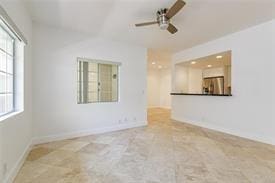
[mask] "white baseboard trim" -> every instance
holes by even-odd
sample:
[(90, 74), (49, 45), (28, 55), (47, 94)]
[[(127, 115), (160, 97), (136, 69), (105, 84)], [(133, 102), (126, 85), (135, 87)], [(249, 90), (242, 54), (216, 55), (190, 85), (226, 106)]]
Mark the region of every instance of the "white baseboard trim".
[(90, 130), (67, 133), (57, 135), (53, 135), (35, 138), (27, 145), (20, 157), (13, 168), (8, 172), (3, 181), (3, 183), (12, 183), (14, 180), (25, 161), (33, 145), (38, 144), (50, 142), (59, 140), (63, 140), (78, 137), (95, 134), (97, 134), (115, 131), (138, 127), (146, 126), (148, 122), (142, 122), (140, 123), (134, 123), (119, 125), (105, 128), (101, 128)]
[(29, 143), (24, 150), (20, 157), (16, 163), (14, 167), (12, 167), (10, 171), (7, 174), (4, 179), (3, 183), (10, 183), (14, 182), (14, 180), (16, 177), (19, 171), (23, 165), (29, 153), (32, 148), (32, 142), (29, 142)]
[(170, 109), (171, 109), (171, 107), (165, 106), (149, 106), (147, 107), (148, 109), (157, 108)]
[(186, 119), (179, 119), (176, 117), (172, 116), (172, 119), (177, 121), (179, 122), (186, 123), (197, 126), (213, 130), (228, 134), (244, 138), (259, 142), (268, 144), (273, 145), (275, 145), (275, 139), (267, 137), (257, 135), (241, 131), (230, 129), (228, 129), (208, 123), (207, 124), (202, 122)]
[(137, 127), (146, 126), (147, 124), (147, 122), (138, 122), (140, 123), (135, 123), (123, 124), (109, 127), (93, 129), (81, 131), (67, 133), (52, 135), (47, 136), (37, 137), (33, 139), (33, 145), (34, 145), (51, 142), (55, 141), (69, 139), (84, 136), (109, 132), (127, 129)]

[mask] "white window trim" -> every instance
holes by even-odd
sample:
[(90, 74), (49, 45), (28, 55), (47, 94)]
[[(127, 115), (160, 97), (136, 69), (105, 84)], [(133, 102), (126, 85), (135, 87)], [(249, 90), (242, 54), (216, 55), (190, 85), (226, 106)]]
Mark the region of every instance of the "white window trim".
[[(3, 21), (2, 26), (4, 26), (8, 27), (8, 32), (14, 34), (18, 40), (23, 45), (27, 45), (27, 40), (25, 37), (13, 21), (9, 16), (2, 6), (0, 4), (0, 19)], [(23, 92), (24, 84), (25, 83), (22, 83), (22, 91), (17, 91), (16, 90), (14, 85), (14, 101), (15, 102), (15, 100), (21, 100), (19, 106), (15, 106), (15, 104), (14, 105), (14, 109), (8, 113), (4, 114), (1, 116), (0, 117), (0, 123), (4, 122), (6, 119), (11, 118), (23, 112), (24, 110), (24, 103), (23, 105), (24, 99), (24, 94), (21, 94)], [(13, 83), (18, 82), (16, 78), (15, 80), (17, 73), (16, 75), (15, 69), (17, 61), (14, 60), (14, 66), (13, 64), (14, 70), (14, 79)], [(23, 99), (15, 99), (15, 97), (16, 97), (20, 96)], [(24, 64), (22, 62), (22, 70)], [(14, 45), (14, 49), (18, 46), (16, 46)], [(20, 58), (18, 61), (22, 59), (24, 58)], [(14, 53), (16, 53), (15, 50), (14, 51)], [(16, 57), (15, 54), (14, 57)], [(21, 81), (24, 82), (23, 80)], [(19, 93), (17, 92), (20, 92), (20, 94)]]
[(17, 111), (13, 111), (9, 113), (5, 114), (4, 115), (0, 117), (0, 123), (5, 121), (7, 119), (15, 116), (23, 112), (25, 110), (21, 110)]
[(78, 57), (77, 60), (78, 61), (82, 61), (95, 63), (102, 64), (107, 64), (120, 66), (123, 64), (120, 62), (116, 62), (103, 60), (95, 59), (91, 59)]
[[(84, 104), (97, 104), (116, 103), (120, 102), (120, 84), (121, 80), (120, 78), (121, 76), (120, 71), (122, 63), (120, 62), (116, 62), (104, 60), (96, 59), (92, 59), (80, 57), (77, 57), (77, 64), (82, 61), (85, 62), (89, 62), (99, 64), (105, 64), (114, 65), (118, 66), (118, 80), (117, 87), (118, 91), (117, 96), (117, 100), (115, 101), (104, 101), (90, 102), (82, 103), (78, 101), (78, 93), (77, 96), (77, 104), (83, 105)], [(77, 75), (79, 74), (77, 70)]]
[(15, 34), (18, 39), (26, 44), (27, 44), (27, 39), (25, 37), (13, 21), (8, 15), (6, 11), (5, 11), (1, 5), (0, 6), (0, 17), (13, 33)]

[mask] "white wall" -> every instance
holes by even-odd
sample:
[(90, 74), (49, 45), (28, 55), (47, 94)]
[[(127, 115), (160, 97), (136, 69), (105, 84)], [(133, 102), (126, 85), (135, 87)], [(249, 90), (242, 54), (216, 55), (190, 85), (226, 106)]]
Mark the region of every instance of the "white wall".
[[(275, 32), (273, 31), (272, 34), (272, 50), (273, 48), (272, 55), (272, 61), (273, 59), (272, 66), (272, 93), (273, 93), (272, 98), (273, 99), (272, 102), (272, 112), (273, 110), (272, 114), (273, 116), (272, 115), (273, 126), (270, 128), (275, 129), (275, 111), (274, 113), (275, 109), (275, 94), (274, 96), (275, 90), (275, 61), (274, 63), (275, 57), (275, 50), (274, 52), (275, 44)], [(275, 30), (275, 21), (273, 21), (272, 24), (272, 30), (273, 30)], [(275, 139), (275, 133), (272, 134), (274, 134), (273, 138)], [(274, 15), (275, 15), (275, 14), (273, 11)]]
[(4, 8), (27, 39), (29, 44), (25, 47), (24, 78), (24, 112), (0, 122), (0, 127), (2, 132), (0, 140), (2, 145), (0, 150), (0, 154), (2, 154), (2, 161), (0, 167), (3, 168), (3, 164), (6, 163), (8, 171), (7, 171), (6, 175), (2, 175), (3, 171), (0, 171), (0, 183), (4, 178), (9, 181), (16, 173), (18, 166), (21, 162), (24, 153), (31, 143), (32, 129), (32, 64), (31, 58), (32, 38), (32, 23), (22, 1), (18, 0), (0, 0), (0, 5)]
[(202, 71), (201, 69), (189, 68), (188, 71), (188, 93), (201, 93), (202, 91)]
[(160, 106), (166, 108), (171, 108), (171, 94), (170, 96), (171, 90), (171, 70), (169, 69), (161, 69), (160, 74)]
[(147, 98), (147, 104), (148, 108), (155, 107), (171, 108), (171, 94), (170, 96), (171, 90), (171, 70), (167, 68), (165, 69), (159, 69), (155, 68), (157, 69), (148, 69), (147, 74), (147, 89), (148, 93)]
[(159, 107), (160, 105), (160, 94), (159, 90), (160, 86), (160, 73), (158, 69), (148, 69), (147, 74), (147, 106), (150, 107)]
[[(65, 31), (39, 25), (35, 25), (33, 37), (34, 51), (33, 59), (35, 60), (34, 65), (34, 129), (35, 143), (94, 133), (102, 132), (136, 126), (144, 125), (147, 123), (146, 108), (146, 59), (147, 49), (117, 42), (107, 41), (103, 39), (89, 37), (79, 33)], [(119, 75), (119, 102), (111, 103), (101, 103), (77, 104), (77, 57), (114, 61), (122, 63)]]
[(188, 73), (189, 68), (187, 67), (181, 66), (175, 65), (172, 72), (173, 78), (172, 91), (174, 92), (178, 92), (182, 93), (190, 91), (189, 90), (189, 71)]
[(2, 150), (3, 152), (3, 147), (2, 143), (3, 139), (2, 124), (1, 122), (0, 124), (0, 183), (2, 183), (3, 179), (3, 175), (4, 177), (3, 172), (3, 163), (4, 159), (3, 158), (3, 154)]
[(187, 122), (214, 129), (245, 137), (272, 144), (275, 144), (275, 134), (274, 121), (272, 121), (272, 105), (271, 98), (275, 96), (270, 83), (274, 83), (274, 65), (271, 67), (274, 62), (274, 57), (272, 60), (272, 53), (275, 50), (274, 43), (272, 47), (271, 37), (274, 36), (274, 20), (227, 36), (177, 53), (173, 57), (173, 63), (175, 64), (183, 60), (187, 61), (228, 50), (232, 50), (232, 97), (195, 96), (172, 96), (172, 118), (180, 121)]
[(173, 92), (188, 93), (201, 93), (202, 91), (202, 69), (200, 69), (188, 67), (177, 65), (178, 66), (174, 66), (173, 77), (174, 78), (173, 85)]
[(156, 69), (148, 69), (147, 74), (147, 103), (148, 107), (159, 107), (160, 105), (160, 94), (159, 90), (160, 82), (160, 72)]

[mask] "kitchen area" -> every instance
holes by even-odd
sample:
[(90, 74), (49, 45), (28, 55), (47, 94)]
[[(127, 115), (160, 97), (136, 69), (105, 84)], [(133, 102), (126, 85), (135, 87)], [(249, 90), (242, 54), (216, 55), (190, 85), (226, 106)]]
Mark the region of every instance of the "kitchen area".
[(226, 51), (224, 52), (218, 53), (204, 57), (192, 60), (180, 62), (175, 65), (173, 76), (174, 78), (173, 86), (171, 95), (203, 95), (226, 96), (232, 96), (231, 89), (231, 51)]

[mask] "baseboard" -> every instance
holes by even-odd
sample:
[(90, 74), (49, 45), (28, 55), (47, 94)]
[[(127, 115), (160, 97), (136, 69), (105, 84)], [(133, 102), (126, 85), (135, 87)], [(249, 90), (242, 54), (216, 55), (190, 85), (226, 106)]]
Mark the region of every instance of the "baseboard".
[(29, 153), (32, 148), (32, 142), (30, 142), (26, 147), (18, 160), (15, 165), (7, 174), (4, 179), (3, 183), (12, 183), (16, 177), (18, 173), (25, 161)]
[(120, 125), (104, 128), (100, 128), (92, 130), (82, 131), (70, 133), (67, 133), (56, 135), (47, 136), (36, 138), (28, 144), (23, 152), (15, 165), (8, 173), (5, 177), (3, 183), (12, 183), (14, 180), (25, 161), (33, 145), (43, 143), (55, 141), (59, 140), (63, 140), (72, 138), (84, 136), (88, 135), (104, 133), (109, 132), (126, 129), (137, 127), (146, 126), (148, 122), (143, 122), (141, 123), (133, 123)]
[(146, 126), (147, 124), (147, 122), (138, 122), (140, 123), (135, 123), (123, 124), (109, 127), (93, 129), (82, 131), (73, 132), (60, 134), (45, 136), (41, 137), (37, 137), (33, 139), (33, 145), (51, 142), (61, 140), (69, 139), (78, 137), (91, 135), (95, 134), (99, 134), (109, 132), (127, 129), (137, 127)]
[(218, 126), (208, 123), (208, 124), (197, 121), (186, 119), (177, 119), (176, 117), (172, 116), (172, 119), (177, 121), (180, 122), (186, 123), (197, 126), (213, 130), (228, 134), (244, 138), (255, 141), (272, 145), (275, 145), (275, 139), (266, 137), (260, 136), (253, 134), (231, 129), (228, 129)]
[(146, 108), (150, 109), (154, 108), (158, 108), (169, 109), (170, 111), (171, 107), (165, 106), (149, 106)]

